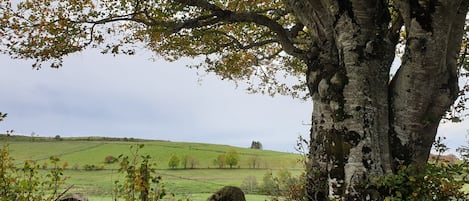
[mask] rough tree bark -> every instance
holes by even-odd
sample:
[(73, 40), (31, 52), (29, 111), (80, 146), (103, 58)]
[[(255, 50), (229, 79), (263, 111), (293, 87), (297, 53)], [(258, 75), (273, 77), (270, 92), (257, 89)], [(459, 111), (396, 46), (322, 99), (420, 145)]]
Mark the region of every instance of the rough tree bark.
[[(379, 193), (370, 191), (359, 187), (377, 176), (393, 172), (400, 165), (418, 165), (426, 162), (441, 118), (458, 96), (456, 58), (461, 42), (468, 2), (447, 0), (419, 1), (395, 1), (399, 13), (396, 26), (390, 25), (391, 17), (386, 1), (330, 1), (312, 0), (310, 1), (288, 1), (287, 5), (304, 25), (318, 38), (319, 59), (308, 63), (307, 83), (313, 98), (314, 110), (312, 118), (310, 158), (307, 191), (310, 200), (326, 200), (334, 197), (343, 200), (375, 200), (379, 198)], [(407, 38), (402, 64), (395, 76), (390, 80), (390, 72), (401, 23), (405, 26)]]

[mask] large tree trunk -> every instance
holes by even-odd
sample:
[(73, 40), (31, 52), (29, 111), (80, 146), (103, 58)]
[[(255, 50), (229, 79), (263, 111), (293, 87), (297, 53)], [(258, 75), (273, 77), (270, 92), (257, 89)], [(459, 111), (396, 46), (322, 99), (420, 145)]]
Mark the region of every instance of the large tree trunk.
[(396, 29), (389, 27), (390, 23), (387, 1), (286, 1), (288, 8), (292, 9), (299, 19), (317, 40), (320, 54), (318, 59), (308, 62), (307, 83), (314, 102), (311, 133), (310, 162), (308, 167), (307, 188), (309, 200), (326, 200), (334, 197), (343, 200), (378, 200), (380, 194), (369, 189), (363, 189), (362, 185), (385, 174), (394, 172), (399, 165), (418, 165), (426, 162), (441, 118), (457, 96), (458, 91), (455, 61), (461, 39), (467, 5), (461, 1), (429, 1), (424, 5), (395, 0), (407, 31), (407, 38), (403, 64), (394, 78), (390, 82), (390, 70), (393, 59), (400, 26)]
[(458, 96), (459, 91), (456, 61), (460, 49), (468, 3), (467, 0), (448, 0), (444, 1), (430, 1), (425, 4), (411, 3), (404, 1), (397, 1), (397, 6), (404, 20), (407, 34), (405, 53), (402, 59), (402, 64), (392, 81), (390, 88), (392, 117), (391, 122), (391, 135), (394, 159), (396, 163), (405, 165), (412, 164), (418, 165), (426, 163), (441, 118)]

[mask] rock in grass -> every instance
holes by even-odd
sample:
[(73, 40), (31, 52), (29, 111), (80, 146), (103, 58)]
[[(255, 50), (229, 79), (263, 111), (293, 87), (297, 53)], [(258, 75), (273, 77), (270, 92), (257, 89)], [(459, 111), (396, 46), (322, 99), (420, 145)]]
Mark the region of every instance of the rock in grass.
[(88, 201), (88, 198), (85, 196), (81, 194), (69, 194), (59, 199), (59, 201)]
[(246, 201), (245, 198), (245, 196), (243, 192), (240, 188), (232, 186), (226, 186), (219, 190), (207, 199), (207, 201)]

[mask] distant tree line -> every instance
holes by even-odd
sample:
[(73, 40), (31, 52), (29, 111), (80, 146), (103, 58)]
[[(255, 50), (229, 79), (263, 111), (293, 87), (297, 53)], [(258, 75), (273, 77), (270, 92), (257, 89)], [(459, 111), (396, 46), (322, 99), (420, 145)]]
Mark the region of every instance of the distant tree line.
[[(213, 165), (217, 166), (219, 168), (224, 168), (228, 166), (231, 169), (237, 167), (240, 161), (240, 157), (238, 153), (235, 149), (231, 149), (227, 151), (226, 152), (226, 153), (218, 155), (213, 161)], [(199, 164), (199, 160), (194, 156), (189, 155), (185, 155), (181, 157), (179, 157), (176, 155), (172, 155), (169, 159), (168, 163), (168, 167), (172, 169), (175, 169), (181, 166), (184, 169), (192, 169), (196, 168)], [(258, 162), (251, 162), (248, 164), (253, 164), (252, 167), (256, 167)]]
[(171, 156), (168, 162), (168, 167), (172, 168), (170, 169), (175, 169), (181, 165), (183, 169), (192, 169), (196, 168), (199, 163), (199, 161), (196, 156), (188, 155), (187, 154), (179, 158), (178, 156), (174, 155)]

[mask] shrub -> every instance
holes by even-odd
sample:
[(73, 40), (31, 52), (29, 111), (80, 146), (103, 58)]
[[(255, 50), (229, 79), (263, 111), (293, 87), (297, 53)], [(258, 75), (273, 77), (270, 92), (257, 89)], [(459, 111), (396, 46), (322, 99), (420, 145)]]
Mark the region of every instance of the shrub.
[(78, 170), (80, 166), (78, 163), (75, 163), (72, 167), (73, 170)]
[(266, 172), (263, 177), (261, 186), (260, 187), (260, 192), (267, 195), (276, 195), (278, 190), (277, 184), (271, 171), (270, 170)]
[(252, 194), (257, 192), (259, 187), (258, 184), (256, 177), (252, 176), (249, 176), (245, 178), (240, 186), (241, 189), (245, 192), (249, 194)]
[(306, 182), (305, 178), (305, 174), (302, 174), (297, 177), (292, 176), (288, 170), (284, 169), (278, 172), (276, 177), (273, 175), (271, 171), (266, 172), (263, 178), (263, 182), (260, 187), (259, 191), (264, 194), (273, 196), (278, 198), (282, 198), (286, 200), (306, 200), (306, 191), (304, 187)]
[(67, 161), (64, 161), (62, 165), (62, 168), (65, 170), (69, 165)]
[(83, 167), (84, 170), (89, 171), (94, 170), (96, 166), (91, 164), (85, 164)]
[(468, 163), (454, 164), (437, 163), (439, 164), (428, 164), (423, 167), (402, 166), (397, 173), (385, 176), (370, 184), (365, 185), (365, 189), (371, 189), (378, 190), (383, 198), (381, 199), (392, 201), (404, 201), (435, 200), (439, 201), (452, 200), (467, 200), (469, 194), (462, 191), (463, 184), (469, 184), (467, 178), (461, 178), (462, 175), (469, 175), (469, 167)]
[(86, 164), (83, 166), (84, 170), (89, 171), (103, 170), (104, 169), (104, 165), (100, 165), (100, 166), (92, 164)]
[(117, 158), (113, 156), (109, 155), (110, 156), (106, 156), (104, 160), (106, 162), (104, 163), (111, 164), (117, 162)]
[(59, 165), (60, 160), (56, 157), (50, 157), (50, 162), (52, 167), (46, 175), (38, 173), (41, 166), (34, 161), (28, 160), (24, 161), (22, 167), (16, 168), (14, 160), (9, 154), (8, 145), (4, 145), (0, 150), (0, 200), (33, 200), (37, 201), (48, 200), (56, 200), (59, 195), (58, 190), (63, 183), (64, 185), (65, 178), (63, 175), (63, 170)]
[(139, 151), (144, 145), (140, 145), (136, 147), (132, 146), (130, 147), (133, 158), (121, 155), (118, 158), (120, 166), (119, 173), (124, 174), (126, 180), (122, 181), (115, 181), (115, 190), (114, 188), (115, 195), (114, 200), (119, 200), (116, 198), (124, 198), (124, 200), (129, 201), (141, 200), (152, 200), (156, 201), (161, 199), (166, 196), (166, 191), (163, 184), (161, 182), (161, 177), (155, 175), (156, 169), (154, 168), (155, 164), (150, 162), (151, 158), (149, 155), (140, 155)]

